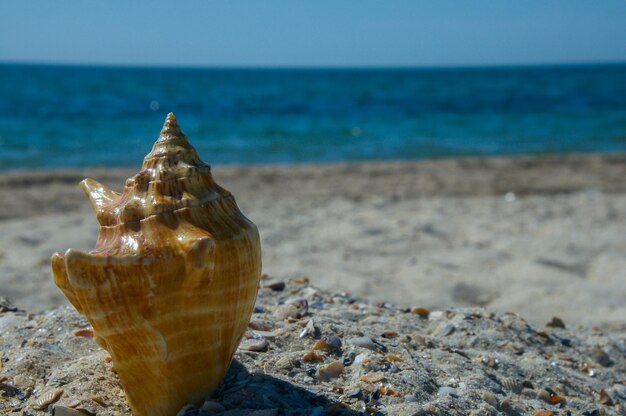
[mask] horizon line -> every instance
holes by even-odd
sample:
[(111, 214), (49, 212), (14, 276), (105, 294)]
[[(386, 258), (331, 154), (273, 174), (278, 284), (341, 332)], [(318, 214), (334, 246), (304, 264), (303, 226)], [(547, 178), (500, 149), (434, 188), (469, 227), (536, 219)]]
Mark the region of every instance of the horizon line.
[(60, 67), (95, 68), (128, 69), (155, 69), (178, 70), (442, 70), (465, 69), (491, 69), (524, 68), (569, 67), (616, 66), (626, 65), (626, 60), (614, 61), (568, 62), (522, 63), (480, 64), (419, 65), (243, 65), (204, 65), (184, 64), (180, 65), (164, 64), (141, 64), (119, 63), (95, 63), (73, 62), (47, 62), (22, 60), (8, 61), (0, 60), (0, 65), (9, 66), (37, 66)]

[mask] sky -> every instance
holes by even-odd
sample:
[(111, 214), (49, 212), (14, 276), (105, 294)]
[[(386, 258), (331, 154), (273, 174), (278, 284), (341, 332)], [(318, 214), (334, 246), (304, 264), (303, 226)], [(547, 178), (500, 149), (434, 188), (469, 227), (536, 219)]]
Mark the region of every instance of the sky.
[(626, 0), (320, 0), (313, 1), (295, 0), (220, 0), (109, 0), (105, 1), (85, 0), (0, 0), (0, 62), (158, 66), (245, 67), (387, 67), (472, 66), (626, 62)]

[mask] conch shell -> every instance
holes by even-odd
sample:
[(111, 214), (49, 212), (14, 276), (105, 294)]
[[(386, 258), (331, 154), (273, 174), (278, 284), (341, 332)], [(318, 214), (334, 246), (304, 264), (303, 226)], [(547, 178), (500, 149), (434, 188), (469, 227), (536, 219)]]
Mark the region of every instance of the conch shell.
[(199, 405), (219, 384), (247, 327), (255, 302), (261, 271), (260, 240), (256, 226), (240, 212), (232, 195), (214, 182), (208, 165), (202, 162), (180, 129), (174, 116), (170, 113), (151, 152), (145, 157), (141, 172), (126, 181), (123, 193), (119, 194), (90, 179), (80, 183), (95, 209), (100, 228), (95, 249), (88, 253), (74, 249), (52, 255), (53, 279), (74, 307), (88, 319), (93, 327), (95, 340), (110, 353), (134, 415), (139, 416), (171, 416), (188, 403)]

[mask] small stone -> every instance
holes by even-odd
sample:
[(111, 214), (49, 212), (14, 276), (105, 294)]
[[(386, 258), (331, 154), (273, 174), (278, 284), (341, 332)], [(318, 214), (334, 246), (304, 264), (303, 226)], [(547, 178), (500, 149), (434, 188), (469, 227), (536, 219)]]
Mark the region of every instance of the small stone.
[(201, 407), (200, 410), (205, 412), (212, 413), (217, 413), (226, 411), (226, 409), (223, 405), (218, 402), (214, 401), (205, 401)]
[(613, 406), (614, 402), (610, 396), (605, 390), (606, 389), (601, 389), (599, 397), (599, 403), (604, 404), (602, 405)]
[(428, 319), (430, 312), (428, 309), (421, 307), (416, 307), (412, 309), (411, 308), (411, 313), (416, 314), (422, 318), (424, 319)]
[(342, 363), (338, 361), (334, 361), (329, 364), (325, 366), (320, 367), (317, 372), (317, 376), (319, 380), (326, 381), (335, 378), (339, 377), (343, 371), (344, 367)]
[(497, 407), (498, 403), (498, 399), (497, 398), (493, 393), (489, 392), (486, 392), (482, 394), (482, 396), (483, 400), (489, 404), (494, 407)]
[(447, 336), (452, 334), (455, 330), (455, 326), (453, 324), (449, 323), (440, 328), (440, 334), (443, 336)]
[(565, 329), (566, 327), (562, 319), (558, 317), (553, 317), (552, 320), (547, 323), (546, 324), (547, 327), (558, 328)]
[(299, 310), (297, 306), (293, 304), (286, 304), (284, 305), (280, 305), (275, 309), (273, 314), (277, 319), (281, 320), (285, 320), (291, 318), (295, 318), (299, 317)]
[(383, 381), (385, 378), (385, 374), (381, 371), (377, 372), (368, 373), (360, 377), (360, 380), (365, 382), (372, 383), (377, 383)]
[(319, 336), (319, 330), (315, 325), (315, 323), (313, 319), (309, 319), (305, 327), (299, 335), (299, 338), (303, 338), (307, 336), (311, 336), (314, 337)]
[(68, 407), (59, 405), (55, 405), (52, 412), (53, 416), (85, 416), (85, 414), (78, 410)]
[(284, 282), (280, 281), (282, 282), (276, 282), (265, 286), (265, 288), (271, 289), (271, 290), (279, 292), (284, 290), (286, 286)]
[(268, 341), (264, 339), (249, 339), (241, 342), (238, 349), (245, 351), (266, 351), (269, 345)]
[(533, 410), (533, 416), (553, 416), (554, 414), (552, 411), (544, 409)]
[(347, 340), (348, 344), (372, 350), (372, 351), (376, 351), (378, 348), (377, 346), (370, 337), (366, 336), (361, 336), (363, 337), (354, 338)]
[(598, 347), (594, 347), (591, 351), (591, 355), (597, 363), (605, 367), (609, 367), (609, 366), (613, 365), (613, 361), (611, 360), (609, 356), (602, 348)]
[(451, 387), (440, 387), (437, 393), (437, 396), (441, 397), (447, 395), (453, 396), (457, 396), (457, 391), (455, 388)]
[(314, 351), (310, 351), (303, 356), (302, 359), (304, 362), (308, 362), (310, 363), (323, 361), (323, 357), (315, 352)]

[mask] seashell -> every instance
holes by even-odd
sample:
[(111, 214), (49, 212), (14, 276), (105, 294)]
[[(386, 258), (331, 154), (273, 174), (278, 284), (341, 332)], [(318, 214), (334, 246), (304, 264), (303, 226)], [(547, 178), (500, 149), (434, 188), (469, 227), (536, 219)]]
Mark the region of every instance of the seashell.
[(275, 367), (282, 370), (289, 370), (294, 367), (293, 366), (293, 361), (291, 357), (289, 356), (284, 356), (280, 358), (275, 362)]
[(262, 351), (266, 351), (269, 345), (268, 341), (264, 339), (250, 339), (242, 341), (238, 349), (245, 351), (255, 351), (257, 352)]
[(317, 378), (323, 381), (327, 381), (340, 376), (344, 369), (344, 365), (338, 361), (334, 361), (329, 364), (325, 366), (320, 367), (317, 372)]
[(64, 389), (53, 389), (55, 390), (50, 390), (45, 393), (33, 403), (33, 408), (37, 410), (43, 410), (47, 408), (51, 404), (59, 400), (64, 393)]
[(170, 113), (151, 152), (145, 157), (141, 171), (127, 181), (121, 195), (90, 179), (81, 183), (95, 210), (100, 227), (95, 249), (88, 253), (73, 249), (52, 255), (52, 269), (55, 282), (75, 308), (89, 320), (94, 332), (94, 340), (109, 352), (135, 416), (172, 416), (186, 404), (201, 405), (205, 397), (215, 390), (227, 370), (252, 314), (261, 273), (260, 241), (256, 226), (240, 212), (231, 193), (215, 184), (208, 165), (202, 162), (180, 129), (174, 115)]
[(514, 378), (505, 378), (502, 382), (502, 386), (507, 390), (516, 394), (520, 394), (521, 393), (523, 388), (523, 384), (516, 379)]
[(52, 414), (54, 416), (85, 416), (85, 414), (80, 411), (70, 407), (59, 405), (55, 405), (53, 409)]

